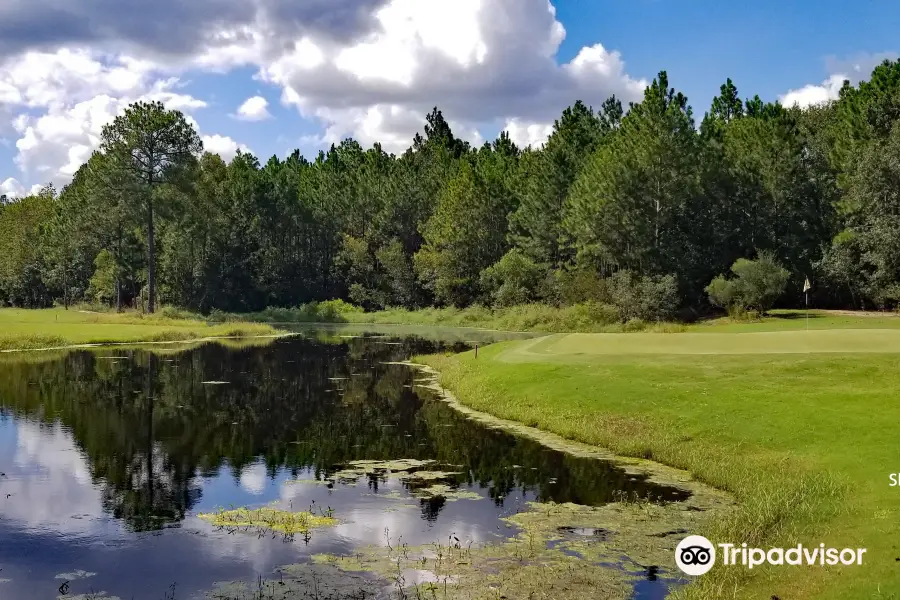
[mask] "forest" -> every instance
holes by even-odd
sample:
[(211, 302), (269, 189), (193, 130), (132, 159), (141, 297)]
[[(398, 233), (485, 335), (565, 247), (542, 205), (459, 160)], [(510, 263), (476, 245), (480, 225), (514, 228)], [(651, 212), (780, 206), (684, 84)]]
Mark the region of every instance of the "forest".
[(478, 148), (457, 138), (437, 107), (400, 157), (347, 139), (309, 161), (298, 152), (263, 163), (241, 152), (229, 163), (203, 149), (198, 135), (182, 114), (157, 103), (136, 103), (103, 129), (101, 146), (61, 191), (48, 186), (36, 195), (19, 199), (0, 198), (0, 305), (43, 307), (84, 302), (152, 311), (164, 304), (208, 314), (212, 311), (248, 312), (339, 298), (371, 311), (389, 307), (555, 305), (615, 306), (621, 318), (659, 319), (708, 312), (713, 305), (731, 306), (723, 275), (778, 280), (766, 305), (803, 306), (805, 280), (812, 282), (811, 301), (820, 308), (894, 309), (900, 301), (900, 61), (886, 61), (856, 87), (846, 81), (837, 101), (800, 109), (743, 97), (729, 78), (697, 126), (693, 108), (662, 71), (645, 91), (642, 102), (625, 105), (613, 96), (596, 109), (579, 101), (564, 110), (542, 148), (517, 148), (506, 133)]

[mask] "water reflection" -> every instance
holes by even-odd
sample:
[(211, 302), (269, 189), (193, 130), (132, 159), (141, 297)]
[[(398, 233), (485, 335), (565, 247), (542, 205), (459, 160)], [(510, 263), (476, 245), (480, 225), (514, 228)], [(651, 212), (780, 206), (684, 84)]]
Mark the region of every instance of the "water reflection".
[[(215, 580), (269, 572), (279, 563), (295, 561), (300, 552), (350, 552), (358, 544), (383, 543), (386, 529), (415, 544), (428, 543), (452, 533), (477, 543), (497, 535), (498, 517), (534, 499), (595, 505), (610, 501), (623, 491), (644, 497), (681, 499), (683, 492), (654, 486), (601, 462), (569, 456), (466, 420), (441, 402), (416, 393), (413, 370), (390, 362), (445, 348), (434, 342), (411, 338), (389, 344), (382, 340), (332, 337), (328, 343), (308, 337), (294, 338), (268, 346), (235, 350), (213, 345), (163, 354), (132, 350), (76, 352), (50, 360), (36, 358), (0, 364), (0, 558), (1, 592), (15, 588), (17, 598), (45, 597), (56, 575), (81, 571), (98, 574), (72, 583), (73, 591), (103, 588), (126, 597), (161, 598), (163, 586), (175, 581), (189, 589), (203, 589)], [(267, 503), (276, 500), (298, 509), (314, 504), (335, 507), (343, 525), (313, 540), (308, 549), (269, 540), (216, 534), (193, 514), (219, 506)], [(355, 459), (388, 460), (399, 458), (433, 460), (460, 473), (445, 480), (451, 488), (475, 490), (483, 500), (451, 501), (441, 497), (397, 503), (397, 496), (409, 500), (409, 484), (375, 474), (348, 485), (297, 485), (290, 480), (326, 479)], [(43, 581), (40, 591), (28, 582)]]

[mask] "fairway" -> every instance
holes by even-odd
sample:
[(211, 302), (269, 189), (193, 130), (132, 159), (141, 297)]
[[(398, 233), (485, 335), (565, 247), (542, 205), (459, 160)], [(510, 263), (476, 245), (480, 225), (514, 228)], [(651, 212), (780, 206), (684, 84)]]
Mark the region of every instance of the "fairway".
[(741, 505), (735, 514), (702, 530), (713, 542), (749, 543), (771, 548), (802, 544), (868, 548), (866, 563), (856, 567), (715, 569), (684, 590), (682, 598), (788, 598), (797, 599), (898, 598), (900, 587), (900, 490), (889, 485), (889, 474), (900, 472), (897, 456), (897, 425), (900, 421), (900, 331), (885, 328), (742, 333), (604, 334), (567, 334), (498, 344), (461, 355), (422, 358), (441, 373), (441, 383), (470, 407), (628, 456), (647, 458), (689, 471), (700, 480), (733, 493)]
[(578, 333), (546, 336), (509, 347), (497, 359), (506, 362), (579, 362), (593, 356), (610, 355), (658, 354), (689, 355), (835, 353), (889, 353), (900, 352), (900, 329), (842, 329), (836, 330), (785, 331), (737, 333), (693, 333), (590, 334)]
[(201, 321), (169, 318), (159, 315), (143, 315), (139, 313), (102, 313), (55, 308), (38, 310), (14, 309), (0, 309), (0, 351), (55, 348), (79, 344), (158, 342), (195, 340), (205, 338), (246, 337), (275, 334), (275, 330), (270, 326), (261, 324), (233, 323), (210, 325)]

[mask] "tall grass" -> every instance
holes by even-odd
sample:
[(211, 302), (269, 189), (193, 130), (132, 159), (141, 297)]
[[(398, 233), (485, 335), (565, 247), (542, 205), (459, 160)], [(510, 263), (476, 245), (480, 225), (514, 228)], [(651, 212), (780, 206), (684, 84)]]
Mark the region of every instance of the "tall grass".
[(551, 333), (578, 332), (610, 332), (643, 331), (672, 332), (683, 331), (686, 326), (676, 323), (659, 323), (636, 320), (622, 323), (617, 309), (609, 305), (597, 303), (586, 303), (563, 307), (540, 304), (530, 304), (501, 308), (491, 308), (477, 305), (465, 308), (427, 308), (416, 310), (393, 308), (375, 312), (365, 312), (360, 308), (340, 300), (302, 305), (296, 308), (270, 308), (256, 313), (238, 314), (214, 311), (209, 317), (210, 322), (228, 322), (236, 320), (275, 323), (342, 323), (420, 325), (479, 328), (509, 331), (533, 331)]

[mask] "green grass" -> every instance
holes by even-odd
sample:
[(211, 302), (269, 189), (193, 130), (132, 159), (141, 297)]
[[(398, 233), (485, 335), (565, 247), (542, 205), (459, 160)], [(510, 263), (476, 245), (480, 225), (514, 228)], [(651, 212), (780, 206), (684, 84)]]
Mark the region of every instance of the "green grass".
[(705, 531), (713, 541), (773, 547), (797, 544), (868, 548), (864, 565), (857, 567), (766, 567), (752, 570), (717, 567), (684, 589), (684, 597), (717, 600), (728, 598), (837, 599), (900, 598), (900, 488), (889, 488), (889, 472), (900, 472), (897, 429), (900, 424), (900, 330), (859, 330), (732, 334), (713, 333), (616, 335), (571, 335), (502, 343), (458, 356), (434, 356), (421, 359), (441, 371), (442, 382), (468, 406), (580, 441), (605, 447), (624, 455), (648, 458), (690, 471), (699, 479), (736, 495), (741, 507)]
[(214, 313), (209, 318), (218, 321), (241, 320), (274, 323), (328, 323), (402, 325), (474, 328), (516, 332), (607, 332), (640, 331), (676, 332), (685, 330), (685, 325), (676, 323), (649, 323), (634, 321), (624, 324), (620, 322), (616, 310), (608, 305), (592, 303), (563, 307), (535, 304), (498, 308), (475, 306), (464, 308), (428, 308), (416, 310), (393, 308), (369, 313), (342, 301), (318, 302), (290, 309), (274, 308), (255, 313), (240, 314)]
[[(568, 333), (618, 333), (627, 332), (680, 333), (686, 331), (702, 333), (736, 333), (815, 329), (900, 328), (900, 317), (894, 313), (871, 313), (811, 310), (807, 320), (805, 310), (774, 310), (766, 317), (750, 320), (734, 320), (728, 317), (707, 319), (691, 324), (669, 322), (647, 322), (636, 320), (622, 324), (614, 307), (598, 303), (559, 307), (542, 304), (530, 304), (501, 308), (474, 306), (460, 309), (452, 307), (411, 310), (394, 308), (370, 312), (340, 300), (326, 302), (305, 304), (295, 308), (270, 308), (259, 312), (242, 314), (214, 312), (208, 318), (216, 322), (243, 321), (273, 323), (324, 323), (402, 325), (473, 328), (517, 332)], [(167, 308), (170, 315), (191, 318), (191, 313)]]
[(882, 313), (843, 311), (811, 310), (807, 321), (805, 310), (773, 310), (768, 316), (755, 320), (734, 320), (727, 318), (713, 319), (699, 322), (690, 326), (689, 331), (742, 333), (751, 332), (778, 331), (813, 330), (830, 329), (900, 329), (900, 314), (887, 312)]
[(270, 326), (262, 324), (233, 322), (211, 325), (201, 321), (172, 318), (160, 315), (142, 315), (138, 313), (99, 313), (55, 308), (39, 310), (17, 309), (0, 309), (0, 350), (39, 349), (81, 344), (104, 343), (170, 342), (214, 338), (249, 337), (275, 334), (275, 330)]

